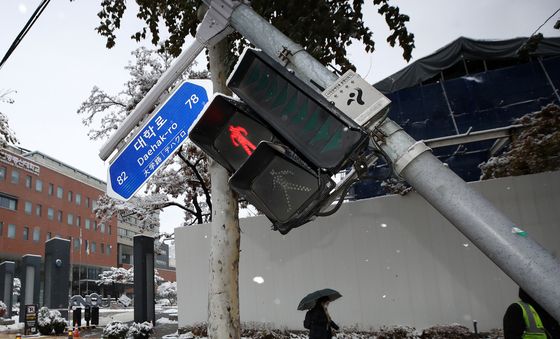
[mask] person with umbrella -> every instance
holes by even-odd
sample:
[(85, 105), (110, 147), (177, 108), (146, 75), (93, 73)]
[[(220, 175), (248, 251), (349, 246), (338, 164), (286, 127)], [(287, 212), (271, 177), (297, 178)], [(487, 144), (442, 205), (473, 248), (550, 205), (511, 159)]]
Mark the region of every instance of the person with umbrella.
[(304, 310), (309, 309), (305, 316), (304, 327), (309, 330), (309, 339), (331, 339), (333, 335), (333, 330), (338, 330), (339, 327), (331, 318), (328, 311), (328, 307), (329, 303), (341, 297), (340, 293), (331, 289), (324, 289), (312, 293), (303, 298), (298, 307), (298, 310)]

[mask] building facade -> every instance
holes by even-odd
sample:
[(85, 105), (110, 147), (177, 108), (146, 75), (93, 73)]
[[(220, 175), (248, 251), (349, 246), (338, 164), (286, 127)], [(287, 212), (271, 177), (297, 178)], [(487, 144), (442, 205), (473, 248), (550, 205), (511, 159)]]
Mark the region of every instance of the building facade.
[(44, 255), (46, 241), (53, 237), (60, 237), (71, 241), (71, 270), (72, 294), (89, 293), (99, 290), (94, 282), (103, 270), (117, 264), (116, 252), (117, 244), (116, 218), (111, 219), (108, 223), (101, 223), (95, 216), (93, 210), (100, 195), (104, 194), (105, 183), (89, 175), (39, 152), (30, 152), (20, 148), (11, 147), (0, 150), (0, 261), (9, 260), (18, 263), (24, 254)]

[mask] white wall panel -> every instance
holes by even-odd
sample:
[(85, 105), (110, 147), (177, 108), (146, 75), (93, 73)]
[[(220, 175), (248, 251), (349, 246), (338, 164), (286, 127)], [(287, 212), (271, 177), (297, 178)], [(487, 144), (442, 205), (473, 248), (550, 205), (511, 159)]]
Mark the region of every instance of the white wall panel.
[[(416, 192), (403, 196), (380, 197), (344, 204), (338, 212), (328, 218), (320, 218), (285, 235), (270, 230), (270, 222), (264, 217), (241, 219), (240, 300), (242, 322), (263, 322), (277, 327), (302, 328), (304, 313), (296, 310), (299, 300), (310, 291), (327, 287), (337, 289), (344, 297), (330, 305), (332, 317), (342, 326), (358, 326), (363, 329), (396, 324), (413, 326), (420, 329), (436, 324), (458, 323), (471, 328), (473, 320), (477, 320), (481, 330), (501, 327), (501, 320), (507, 305), (516, 299), (517, 289), (513, 282), (422, 198)], [(560, 172), (554, 172), (473, 183), (472, 187), (478, 190), (535, 239), (557, 256), (560, 251)], [(176, 229), (177, 270), (179, 293), (179, 324), (184, 325), (206, 321), (209, 241), (209, 226), (200, 225), (195, 227)], [(265, 281), (260, 285), (252, 280), (261, 276)]]

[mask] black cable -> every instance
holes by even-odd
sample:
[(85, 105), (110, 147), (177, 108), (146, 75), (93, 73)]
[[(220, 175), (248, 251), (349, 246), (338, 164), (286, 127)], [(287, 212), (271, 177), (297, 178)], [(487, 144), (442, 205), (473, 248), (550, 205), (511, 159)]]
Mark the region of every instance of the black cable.
[(24, 27), (15, 39), (3, 58), (0, 62), (0, 70), (5, 63), (25, 36), (42, 13), (50, 1), (51, 0), (43, 0), (39, 5), (30, 18)]
[(531, 35), (532, 36), (536, 34), (550, 19), (560, 11), (560, 8), (556, 10), (549, 18), (545, 20), (545, 22), (538, 27)]
[(359, 181), (356, 179), (351, 182), (348, 185), (345, 189), (340, 195), (340, 197), (336, 205), (331, 210), (324, 212), (320, 212), (316, 213), (317, 216), (322, 217), (329, 216), (335, 213), (341, 206), (348, 192), (352, 185)]

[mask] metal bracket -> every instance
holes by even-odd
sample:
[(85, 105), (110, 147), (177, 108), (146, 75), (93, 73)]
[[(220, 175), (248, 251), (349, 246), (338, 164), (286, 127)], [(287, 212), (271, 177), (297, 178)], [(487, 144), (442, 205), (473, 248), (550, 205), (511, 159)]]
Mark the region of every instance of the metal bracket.
[(202, 0), (209, 8), (197, 30), (196, 39), (201, 43), (208, 47), (220, 41), (228, 35), (232, 33), (234, 30), (229, 23), (231, 15), (235, 8), (241, 4), (241, 2), (236, 0)]
[(432, 150), (421, 141), (418, 141), (408, 148), (407, 152), (403, 154), (395, 161), (393, 166), (395, 171), (399, 176), (406, 167), (416, 158), (421, 154), (427, 151), (431, 151)]
[(281, 46), (283, 47), (282, 50), (278, 56), (281, 61), (285, 62), (284, 67), (288, 67), (286, 66), (289, 65), (290, 61), (290, 57), (294, 54), (285, 46)]

